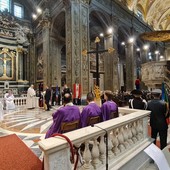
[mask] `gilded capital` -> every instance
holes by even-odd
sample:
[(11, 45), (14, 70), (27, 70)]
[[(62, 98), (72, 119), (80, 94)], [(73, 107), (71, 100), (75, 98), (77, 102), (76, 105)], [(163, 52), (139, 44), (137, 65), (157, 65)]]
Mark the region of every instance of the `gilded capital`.
[(2, 49), (3, 53), (6, 53), (10, 50), (8, 48), (4, 48)]
[(23, 52), (23, 48), (19, 48), (19, 46), (16, 51), (19, 52), (17, 53)]

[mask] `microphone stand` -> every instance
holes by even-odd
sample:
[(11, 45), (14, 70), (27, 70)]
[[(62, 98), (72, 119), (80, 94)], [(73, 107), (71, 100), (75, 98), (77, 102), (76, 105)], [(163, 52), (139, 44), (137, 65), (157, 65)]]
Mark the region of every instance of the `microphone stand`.
[(91, 127), (97, 127), (102, 130), (105, 131), (106, 141), (106, 170), (108, 170), (108, 132), (104, 129), (99, 126), (95, 125), (91, 125)]

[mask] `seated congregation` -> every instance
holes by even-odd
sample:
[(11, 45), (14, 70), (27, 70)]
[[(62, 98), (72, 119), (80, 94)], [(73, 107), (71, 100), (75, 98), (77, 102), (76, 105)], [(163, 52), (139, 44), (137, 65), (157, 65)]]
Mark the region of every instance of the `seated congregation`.
[[(79, 106), (72, 104), (72, 97), (71, 93), (66, 93), (64, 96), (64, 105), (60, 107), (57, 111), (53, 113), (53, 122), (51, 126), (47, 132), (45, 138), (49, 138), (56, 133), (64, 134), (63, 133), (89, 126), (93, 126), (94, 124), (109, 120), (115, 118), (119, 117), (118, 104), (114, 100), (114, 94), (110, 91), (106, 90), (104, 93), (104, 102), (100, 108), (95, 102), (95, 95), (91, 92), (88, 93), (86, 98), (87, 104), (80, 113)], [(166, 115), (167, 111), (166, 106), (162, 100), (160, 99), (161, 95), (160, 89), (158, 93), (156, 89), (152, 91), (153, 100), (148, 100), (150, 101), (145, 100), (142, 96), (143, 93), (139, 90), (133, 90), (131, 93), (132, 97), (129, 101), (129, 108), (133, 109), (150, 110), (151, 112), (150, 120), (151, 132), (151, 137), (155, 139), (154, 142), (155, 144), (158, 132), (161, 138), (160, 142), (161, 144), (161, 150), (167, 145), (167, 130)], [(157, 115), (157, 109), (161, 114)], [(158, 102), (155, 104), (153, 103)]]
[(53, 113), (52, 118), (53, 116), (53, 122), (51, 126), (47, 132), (45, 138), (49, 138), (50, 137), (55, 133), (63, 133), (80, 128), (96, 124), (97, 123), (109, 120), (115, 118), (119, 116), (118, 111), (118, 106), (112, 99), (114, 94), (110, 91), (105, 91), (104, 93), (104, 97), (105, 101), (101, 107), (98, 106), (95, 102), (95, 97), (93, 93), (89, 92), (86, 99), (87, 101), (87, 106), (84, 107), (81, 114), (79, 107), (73, 104), (72, 102), (72, 98), (71, 94), (67, 93), (64, 96), (64, 105), (60, 107), (57, 111)]

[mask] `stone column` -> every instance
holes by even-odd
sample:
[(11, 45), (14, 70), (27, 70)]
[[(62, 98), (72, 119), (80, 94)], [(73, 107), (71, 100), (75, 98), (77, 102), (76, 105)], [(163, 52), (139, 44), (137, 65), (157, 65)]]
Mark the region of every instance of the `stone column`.
[(166, 60), (170, 60), (170, 43), (166, 43), (165, 45), (165, 49), (164, 54), (166, 56), (164, 56)]
[(118, 67), (118, 73), (119, 71), (118, 75), (119, 73), (119, 77), (120, 89), (122, 85), (123, 87), (124, 85), (124, 81), (123, 68), (123, 63), (119, 62)]
[(121, 83), (119, 83), (118, 66), (118, 56), (116, 46), (117, 48), (116, 42), (113, 37), (113, 35), (111, 35), (105, 38), (105, 49), (109, 49), (107, 48), (111, 47), (115, 49), (112, 53), (109, 54), (108, 52), (105, 56), (104, 60), (105, 64), (105, 69), (104, 67), (105, 73), (105, 78), (104, 89), (110, 90), (114, 92), (115, 92), (120, 89), (119, 84)]
[(35, 67), (36, 63), (34, 62), (36, 61), (35, 58), (36, 58), (35, 55), (35, 39), (32, 37), (30, 40), (30, 45), (28, 50), (29, 56), (27, 54), (26, 63), (26, 68), (28, 68), (24, 71), (26, 71), (26, 75), (27, 79), (30, 83), (30, 84), (34, 84), (36, 80), (36, 76)]
[(117, 50), (118, 44), (118, 37), (117, 39), (118, 35), (117, 32), (117, 28), (118, 27), (114, 26), (114, 30), (113, 43), (113, 48), (115, 49), (112, 54), (113, 56), (113, 91), (115, 92), (119, 90), (120, 90), (120, 75), (118, 71), (119, 60), (118, 55), (118, 48)]
[(19, 75), (18, 66), (19, 61), (18, 54), (18, 49), (16, 49), (16, 81), (18, 81), (18, 73)]
[(44, 87), (43, 85), (44, 89), (46, 85), (51, 86), (51, 71), (50, 73), (52, 62), (52, 58), (50, 61), (50, 23), (51, 25), (50, 20), (50, 18), (49, 9), (46, 8), (43, 13), (42, 15), (42, 19), (40, 25), (41, 23), (42, 29), (43, 45), (43, 79)]
[(132, 43), (128, 43), (126, 46), (126, 91), (132, 91), (134, 89), (135, 83), (135, 73), (136, 71), (135, 66), (136, 60), (134, 56), (134, 45)]
[(82, 51), (85, 49), (89, 50), (88, 49), (88, 42), (89, 34), (88, 36), (89, 28), (89, 1), (87, 0), (78, 0), (80, 1), (75, 0), (71, 0), (70, 4), (66, 6), (66, 63), (67, 67), (66, 76), (66, 82), (69, 87), (73, 87), (73, 83), (77, 83), (81, 84), (82, 88), (82, 94), (87, 94), (88, 91), (89, 93), (89, 57), (87, 56), (82, 56)]
[(24, 51), (23, 56), (23, 65), (24, 63), (23, 68), (23, 73), (24, 71), (23, 80), (26, 81), (27, 79), (27, 68), (28, 70), (27, 66), (27, 62), (28, 52), (26, 51)]
[(18, 78), (19, 80), (23, 80), (23, 49), (19, 48), (17, 49), (18, 57)]
[(60, 42), (55, 39), (51, 39), (50, 42), (51, 42), (50, 45), (51, 43), (50, 50), (50, 56), (52, 61), (51, 68), (50, 66), (51, 70), (52, 79), (51, 82), (52, 86), (54, 86), (59, 85), (57, 86), (61, 87), (61, 49), (64, 44), (60, 44), (62, 43)]

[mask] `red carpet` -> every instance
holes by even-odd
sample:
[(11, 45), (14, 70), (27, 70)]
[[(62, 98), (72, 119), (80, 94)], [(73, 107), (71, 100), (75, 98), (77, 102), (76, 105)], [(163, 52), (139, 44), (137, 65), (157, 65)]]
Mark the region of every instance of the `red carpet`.
[(17, 135), (13, 134), (14, 135), (3, 136), (5, 137), (0, 137), (0, 170), (42, 170), (42, 163), (36, 155), (27, 147)]

